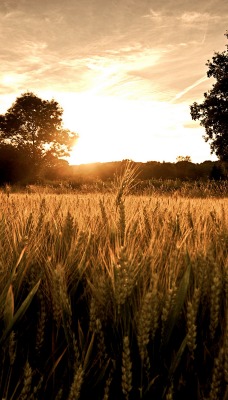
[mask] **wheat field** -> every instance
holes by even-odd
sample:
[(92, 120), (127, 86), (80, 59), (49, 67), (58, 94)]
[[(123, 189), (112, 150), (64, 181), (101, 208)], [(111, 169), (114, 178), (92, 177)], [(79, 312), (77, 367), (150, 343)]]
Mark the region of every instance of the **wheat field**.
[[(117, 192), (106, 194), (97, 194), (0, 193), (0, 200), (0, 371), (0, 398), (8, 400), (93, 399), (136, 399), (175, 400), (179, 399), (220, 400), (228, 398), (228, 221), (228, 202), (226, 198), (192, 198), (173, 196), (139, 196), (128, 194), (126, 181), (121, 180)], [(133, 182), (130, 177), (128, 184)]]

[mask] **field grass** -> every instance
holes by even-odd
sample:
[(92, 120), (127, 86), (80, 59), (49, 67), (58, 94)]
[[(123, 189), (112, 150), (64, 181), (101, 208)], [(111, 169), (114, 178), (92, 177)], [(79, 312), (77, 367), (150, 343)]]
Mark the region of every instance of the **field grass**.
[(0, 193), (0, 398), (9, 400), (106, 399), (224, 400), (228, 398), (228, 208), (227, 198), (189, 198), (181, 196), (135, 196), (127, 193), (124, 182), (120, 180), (118, 192), (111, 194), (38, 194)]

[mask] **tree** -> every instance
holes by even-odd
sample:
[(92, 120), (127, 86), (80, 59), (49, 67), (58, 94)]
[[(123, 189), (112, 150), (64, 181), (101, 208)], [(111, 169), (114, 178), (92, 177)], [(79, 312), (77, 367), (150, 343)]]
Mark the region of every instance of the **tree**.
[(8, 110), (5, 115), (0, 115), (0, 143), (9, 143), (22, 152), (29, 162), (31, 171), (31, 175), (35, 178), (39, 177), (42, 171), (47, 167), (51, 167), (61, 158), (69, 156), (70, 151), (78, 138), (77, 134), (63, 128), (62, 121), (63, 110), (55, 100), (48, 101), (41, 99), (31, 92), (26, 92), (16, 99), (15, 103)]
[[(208, 78), (213, 77), (217, 81), (212, 85), (212, 89), (205, 93), (204, 94), (204, 102), (200, 104), (195, 102), (190, 107), (191, 116), (193, 120), (200, 120), (200, 125), (204, 127), (206, 131), (205, 140), (210, 142), (211, 153), (215, 153), (221, 161), (228, 161), (228, 45), (226, 45), (227, 50), (221, 53), (214, 53), (212, 60), (207, 62), (208, 69), (207, 74)], [(228, 40), (228, 31), (225, 35)]]
[(186, 156), (177, 156), (176, 158), (176, 162), (192, 162), (191, 158), (192, 157), (188, 155)]
[(215, 180), (216, 181), (220, 180), (224, 180), (226, 179), (225, 172), (222, 165), (216, 164), (214, 164), (211, 170), (209, 177), (211, 180)]
[(28, 166), (27, 159), (23, 157), (21, 153), (18, 149), (13, 146), (9, 144), (2, 144), (0, 147), (0, 185), (7, 184), (13, 184), (26, 179), (28, 171)]

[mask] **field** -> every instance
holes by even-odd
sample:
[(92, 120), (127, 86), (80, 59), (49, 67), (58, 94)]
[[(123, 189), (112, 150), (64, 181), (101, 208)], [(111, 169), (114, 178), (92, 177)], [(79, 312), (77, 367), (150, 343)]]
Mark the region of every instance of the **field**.
[(144, 196), (127, 194), (127, 184), (132, 185), (131, 179), (126, 182), (120, 181), (116, 193), (96, 194), (0, 193), (0, 398), (8, 400), (99, 399), (212, 400), (228, 400), (228, 203), (227, 198), (190, 198), (182, 196), (160, 195)]

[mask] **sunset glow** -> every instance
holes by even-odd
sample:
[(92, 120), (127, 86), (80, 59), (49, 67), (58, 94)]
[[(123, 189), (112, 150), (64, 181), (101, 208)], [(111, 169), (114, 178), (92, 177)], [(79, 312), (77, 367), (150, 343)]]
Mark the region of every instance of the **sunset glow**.
[(102, 97), (87, 95), (71, 97), (71, 104), (67, 105), (63, 108), (69, 111), (64, 114), (65, 125), (71, 130), (76, 131), (78, 126), (80, 134), (79, 139), (71, 154), (69, 164), (80, 164), (84, 163), (113, 161), (125, 159), (130, 159), (145, 162), (149, 160), (164, 161), (166, 160), (175, 162), (176, 158), (179, 154), (192, 154), (196, 162), (200, 162), (201, 158), (201, 154), (207, 150), (207, 146), (202, 139), (203, 129), (198, 129), (202, 132), (192, 140), (191, 136), (187, 134), (187, 130), (184, 126), (188, 120), (191, 127), (193, 124), (190, 118), (188, 109), (181, 104), (175, 105), (165, 102), (130, 100), (120, 100), (110, 97)]
[(213, 82), (206, 76), (207, 68), (205, 64), (213, 55), (214, 51), (223, 51), (226, 41), (224, 34), (227, 28), (228, 4), (220, 0), (215, 3), (204, 0), (200, 2), (194, 0), (190, 3), (186, 1), (177, 4), (174, 0), (169, 0), (163, 3), (155, 1), (119, 0), (113, 2), (89, 0), (80, 2), (72, 0), (62, 1), (4, 0), (0, 13), (0, 35), (1, 39), (0, 52), (2, 61), (0, 68), (1, 89), (0, 94), (0, 113), (4, 113), (21, 94), (27, 90), (32, 91), (43, 99), (55, 99), (64, 109), (63, 119), (64, 126), (78, 133), (80, 137), (68, 161), (73, 164), (131, 159), (137, 161), (175, 161), (178, 155), (190, 155), (193, 162), (202, 162), (209, 159), (217, 159), (210, 152), (209, 143), (205, 143), (203, 138), (204, 130), (198, 123), (191, 120), (189, 106), (195, 101), (200, 101), (203, 97), (203, 93), (211, 88)]

